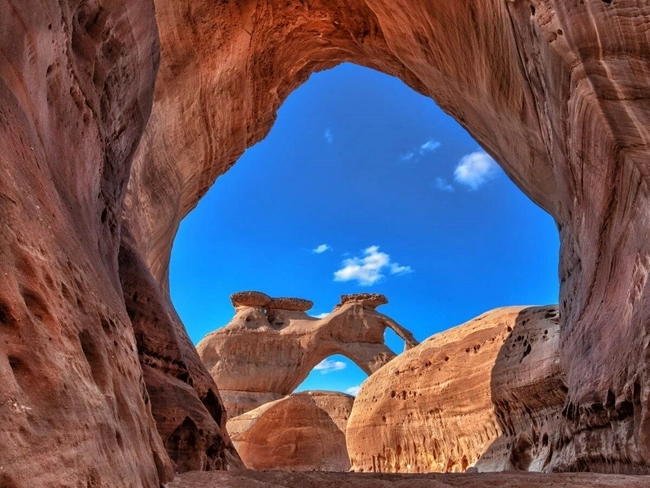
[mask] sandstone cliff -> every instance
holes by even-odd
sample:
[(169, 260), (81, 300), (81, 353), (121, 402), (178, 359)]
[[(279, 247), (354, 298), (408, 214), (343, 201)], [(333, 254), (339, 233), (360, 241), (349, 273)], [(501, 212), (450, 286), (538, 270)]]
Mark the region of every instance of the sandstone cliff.
[(354, 398), (343, 393), (315, 391), (296, 393), (264, 405), (229, 420), (227, 424), (228, 431), (237, 450), (246, 466), (255, 469), (267, 469), (299, 471), (347, 471), (350, 467), (345, 438), (345, 431)]
[(396, 358), (365, 381), (355, 401), (347, 429), (347, 443), (353, 471), (378, 472), (462, 472), (475, 464), (482, 471), (522, 469), (553, 471), (562, 461), (553, 457), (561, 441), (559, 430), (562, 406), (566, 397), (565, 381), (559, 365), (558, 339), (559, 335), (557, 307), (509, 307), (486, 313), (467, 323), (436, 335)]
[[(462, 124), (501, 165), (522, 190), (556, 218), (561, 241), (559, 354), (566, 380), (558, 470), (649, 471), (650, 461), (649, 363), (650, 303), (647, 280), (650, 263), (648, 167), (650, 51), (647, 36), (650, 6), (641, 1), (469, 0), (462, 2), (411, 0), (342, 0), (213, 2), (204, 0), (67, 0), (48, 2), (8, 0), (0, 3), (0, 373), (3, 388), (0, 397), (0, 483), (8, 486), (131, 485), (154, 486), (172, 476), (173, 464), (162, 443), (185, 414), (197, 428), (201, 446), (218, 446), (220, 454), (195, 453), (214, 468), (229, 452), (226, 433), (213, 440), (219, 420), (219, 397), (190, 347), (168, 297), (168, 269), (171, 246), (180, 222), (210, 186), (247, 148), (266, 135), (284, 98), (313, 72), (348, 60), (394, 75), (435, 101)], [(137, 338), (131, 320), (122, 282), (150, 283), (158, 289), (132, 311), (142, 334)], [(172, 421), (161, 423), (162, 438), (153, 417), (167, 417), (165, 401), (153, 403), (150, 391), (179, 391)], [(159, 319), (170, 344), (142, 342), (157, 329)], [(162, 351), (162, 358), (147, 383), (141, 368)]]
[(237, 313), (228, 325), (209, 334), (197, 345), (199, 356), (219, 387), (229, 416), (234, 417), (270, 401), (278, 399), (293, 392), (320, 361), (334, 354), (344, 354), (369, 375), (396, 356), (384, 343), (384, 331), (388, 326), (404, 339), (407, 347), (418, 345), (412, 334), (388, 317), (376, 311), (375, 307), (388, 302), (384, 296), (375, 294), (344, 295), (331, 314), (319, 320), (305, 313), (313, 304), (307, 300), (292, 298), (271, 298), (260, 292), (241, 292), (230, 297)]
[[(561, 241), (561, 321), (560, 356), (567, 378), (567, 415), (563, 416), (569, 441), (564, 448), (577, 454), (572, 468), (635, 470), (650, 463), (647, 357), (650, 313), (647, 278), (650, 267), (648, 167), (649, 80), (647, 26), (650, 21), (650, 6), (638, 1), (480, 0), (453, 2), (414, 0), (311, 0), (307, 2), (210, 2), (155, 0), (162, 56), (152, 116), (134, 160), (124, 218), (130, 223), (138, 248), (155, 278), (166, 290), (170, 249), (180, 222), (220, 174), (224, 173), (246, 149), (266, 135), (283, 100), (313, 72), (345, 61), (361, 64), (395, 76), (438, 103), (471, 133), (522, 190), (556, 219)], [(610, 396), (616, 405), (632, 403), (633, 413), (606, 418), (591, 405), (606, 405)], [(593, 450), (606, 453), (606, 462), (588, 454)]]

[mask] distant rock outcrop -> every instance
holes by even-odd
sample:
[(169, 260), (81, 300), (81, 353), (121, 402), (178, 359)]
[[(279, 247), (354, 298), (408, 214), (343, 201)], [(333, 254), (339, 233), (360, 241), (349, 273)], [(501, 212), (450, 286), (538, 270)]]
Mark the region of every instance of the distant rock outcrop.
[(335, 392), (310, 391), (293, 394), (266, 404), (229, 420), (227, 426), (233, 442), (242, 459), (248, 468), (257, 469), (280, 469), (296, 471), (348, 471), (350, 466), (345, 437), (346, 426), (354, 400), (352, 396)]
[(331, 314), (321, 319), (308, 316), (305, 311), (312, 307), (312, 302), (295, 298), (272, 298), (258, 292), (242, 292), (230, 296), (237, 313), (227, 326), (207, 335), (197, 346), (200, 357), (217, 384), (230, 418), (292, 393), (320, 361), (334, 354), (341, 354), (351, 359), (367, 374), (371, 374), (396, 356), (384, 343), (384, 331), (388, 327), (394, 330), (405, 342), (407, 349), (418, 344), (411, 333), (390, 318), (376, 311), (375, 307), (388, 302), (384, 296), (375, 294), (344, 295)]
[(435, 335), (397, 358), (365, 381), (355, 401), (347, 429), (347, 443), (353, 471), (390, 472), (462, 472), (475, 465), (480, 471), (497, 471), (513, 469), (549, 471), (564, 461), (553, 456), (562, 441), (558, 426), (566, 393), (566, 385), (559, 363), (558, 343), (559, 331), (557, 306), (547, 307), (507, 307), (488, 312), (462, 325)]

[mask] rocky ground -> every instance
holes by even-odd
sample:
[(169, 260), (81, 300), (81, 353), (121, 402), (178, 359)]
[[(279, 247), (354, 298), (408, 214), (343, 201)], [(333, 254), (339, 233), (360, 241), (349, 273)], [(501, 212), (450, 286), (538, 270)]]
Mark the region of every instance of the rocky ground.
[(188, 472), (176, 477), (174, 481), (168, 484), (166, 488), (240, 488), (244, 487), (337, 488), (341, 487), (358, 488), (399, 488), (490, 487), (578, 487), (604, 488), (609, 487), (650, 487), (650, 476), (631, 476), (584, 473), (549, 474), (525, 473), (439, 474), (387, 474), (353, 473), (327, 473), (323, 472), (305, 473), (294, 473), (274, 471), (246, 471), (196, 472)]

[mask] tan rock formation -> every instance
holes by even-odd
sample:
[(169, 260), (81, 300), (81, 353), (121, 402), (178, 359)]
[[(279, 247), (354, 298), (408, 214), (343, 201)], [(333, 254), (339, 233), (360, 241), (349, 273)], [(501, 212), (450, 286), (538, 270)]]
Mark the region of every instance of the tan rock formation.
[[(568, 389), (562, 417), (561, 469), (648, 471), (650, 464), (649, 354), (650, 312), (647, 277), (650, 266), (648, 166), (650, 66), (647, 34), (650, 6), (640, 1), (476, 0), (453, 2), (415, 0), (340, 0), (215, 2), (203, 0), (69, 0), (50, 2), (7, 0), (0, 3), (0, 372), (3, 387), (0, 398), (0, 484), (8, 486), (111, 485), (155, 485), (171, 476), (172, 465), (153, 420), (159, 406), (150, 405), (141, 367), (158, 351), (166, 352), (149, 387), (183, 391), (187, 401), (176, 402), (176, 415), (181, 416), (185, 404), (198, 407), (207, 426), (201, 446), (208, 446), (218, 421), (201, 399), (211, 384), (186, 342), (187, 338), (169, 300), (167, 280), (171, 245), (181, 220), (220, 175), (268, 131), (283, 100), (313, 72), (348, 60), (397, 76), (455, 117), (488, 150), (524, 192), (556, 218), (561, 240), (560, 354)], [(158, 288), (156, 301), (138, 303), (139, 340), (134, 333), (121, 281), (149, 283)], [(164, 321), (165, 335), (176, 344), (146, 346), (141, 339), (158, 327), (151, 317)], [(123, 280), (118, 264), (119, 246), (142, 265)], [(176, 389), (182, 369), (193, 370), (199, 386)], [(165, 371), (172, 358), (180, 358), (183, 364)], [(149, 351), (138, 358), (137, 348)]]
[(467, 323), (436, 335), (396, 358), (365, 381), (356, 399), (347, 428), (347, 443), (353, 470), (377, 472), (462, 472), (475, 465), (481, 470), (553, 470), (561, 461), (552, 458), (562, 440), (559, 431), (561, 412), (567, 390), (559, 365), (558, 339), (559, 335), (557, 307), (509, 307), (489, 312)]
[(387, 299), (381, 295), (342, 296), (342, 304), (337, 305), (332, 313), (320, 320), (309, 316), (303, 311), (312, 307), (312, 302), (301, 299), (281, 298), (267, 301), (266, 308), (242, 305), (242, 296), (262, 296), (257, 292), (235, 293), (231, 298), (236, 310), (235, 316), (228, 325), (209, 334), (197, 345), (199, 356), (218, 385), (229, 417), (235, 417), (249, 410), (292, 393), (318, 363), (329, 356), (339, 353), (347, 356), (369, 375), (396, 356), (384, 343), (384, 331), (388, 326), (404, 339), (408, 348), (418, 344), (411, 333), (391, 319), (375, 310), (380, 303), (387, 303)]
[(267, 404), (228, 420), (227, 427), (233, 442), (245, 465), (253, 469), (273, 469), (297, 471), (348, 471), (350, 464), (346, 446), (345, 433), (347, 423), (354, 400), (352, 396), (341, 393), (331, 392), (312, 391), (293, 394)]

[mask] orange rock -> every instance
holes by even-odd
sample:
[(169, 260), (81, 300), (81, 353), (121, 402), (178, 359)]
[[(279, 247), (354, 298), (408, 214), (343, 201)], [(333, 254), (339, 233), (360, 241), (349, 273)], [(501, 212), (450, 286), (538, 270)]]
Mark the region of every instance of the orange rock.
[(559, 428), (562, 407), (566, 396), (566, 386), (559, 365), (558, 344), (559, 332), (557, 307), (510, 307), (491, 311), (467, 323), (431, 337), (418, 346), (403, 353), (367, 379), (356, 398), (347, 429), (347, 443), (353, 471), (390, 472), (462, 472), (475, 465), (481, 471), (518, 469), (551, 471), (563, 461), (555, 458), (561, 439)]
[(297, 471), (348, 471), (350, 464), (345, 443), (345, 431), (354, 398), (344, 393), (311, 391), (293, 394), (261, 406), (229, 420), (227, 427), (233, 442), (246, 466), (255, 469), (273, 469)]

